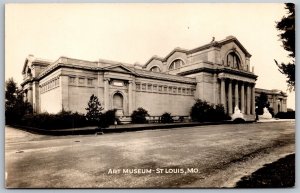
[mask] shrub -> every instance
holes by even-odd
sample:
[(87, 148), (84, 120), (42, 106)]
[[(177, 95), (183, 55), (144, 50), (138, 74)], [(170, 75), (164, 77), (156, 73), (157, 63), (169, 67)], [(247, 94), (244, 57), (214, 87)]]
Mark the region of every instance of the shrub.
[(131, 115), (132, 123), (147, 123), (146, 116), (149, 116), (148, 111), (140, 107), (140, 109), (139, 107), (136, 111), (135, 109)]
[(284, 119), (295, 119), (295, 111), (289, 111), (287, 112), (278, 112), (275, 116), (275, 118)]
[(42, 113), (38, 114), (30, 114), (26, 115), (22, 118), (21, 125), (25, 126), (34, 127), (42, 129), (60, 129), (73, 128), (94, 125), (94, 123), (90, 121), (87, 120), (84, 114), (74, 113), (73, 113), (69, 111), (62, 111), (57, 114)]
[(109, 110), (102, 114), (101, 114), (99, 118), (100, 118), (99, 120), (98, 127), (102, 128), (106, 128), (110, 126), (111, 125), (113, 125), (116, 120), (116, 115), (115, 117), (116, 109), (111, 109), (113, 110)]
[(215, 121), (229, 120), (232, 118), (227, 114), (225, 113), (225, 109), (223, 105), (221, 104), (217, 104), (215, 107), (215, 111), (213, 115)]
[(224, 105), (219, 104), (215, 106), (213, 104), (209, 104), (208, 102), (197, 99), (195, 104), (192, 106), (190, 114), (192, 121), (196, 121), (201, 122), (207, 121), (212, 122), (226, 120), (231, 118), (229, 116), (225, 114), (225, 110), (223, 106)]
[(173, 123), (174, 121), (171, 115), (171, 113), (164, 112), (166, 113), (162, 114), (161, 119), (161, 123)]

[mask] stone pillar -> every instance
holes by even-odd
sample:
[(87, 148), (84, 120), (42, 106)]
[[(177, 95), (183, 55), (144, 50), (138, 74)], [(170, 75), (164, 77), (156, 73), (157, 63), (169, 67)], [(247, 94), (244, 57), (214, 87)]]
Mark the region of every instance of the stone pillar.
[(241, 87), (241, 112), (244, 113), (245, 113), (245, 101), (244, 86), (244, 82), (242, 82)]
[(39, 94), (40, 96), (39, 91), (39, 86), (38, 82), (35, 81), (33, 84), (33, 88), (32, 86), (33, 90), (33, 112), (39, 113), (40, 112), (39, 109)]
[(109, 110), (109, 80), (111, 79), (107, 78), (104, 78), (104, 109), (105, 111)]
[(129, 110), (128, 114), (130, 115), (132, 113), (133, 109), (133, 81), (131, 80), (129, 80), (128, 91), (128, 104), (129, 102), (128, 107), (128, 112)]
[(279, 113), (278, 112), (278, 109), (277, 98), (274, 94), (273, 96), (273, 109), (275, 114)]
[(253, 84), (252, 91), (252, 102), (251, 100), (252, 106), (252, 114), (255, 115), (255, 84)]
[(33, 90), (32, 85), (29, 85), (27, 95), (27, 99), (30, 104), (33, 105)]
[(250, 114), (251, 104), (251, 95), (250, 90), (250, 86), (248, 83), (247, 88), (247, 100), (246, 111), (247, 113), (245, 114), (249, 115)]
[(235, 85), (235, 106), (238, 106), (239, 108), (239, 98), (238, 87), (238, 83), (236, 80)]
[(222, 77), (221, 82), (221, 103), (224, 107), (226, 113), (227, 111), (226, 102), (225, 87), (225, 81)]
[(232, 102), (232, 80), (229, 80), (228, 89), (228, 113), (231, 114), (233, 113)]
[(68, 111), (70, 110), (69, 107), (69, 78), (70, 77), (61, 75), (59, 78), (61, 90), (62, 104), (61, 103), (62, 107), (61, 111), (62, 110)]
[(213, 102), (214, 104), (218, 104), (219, 103), (218, 98), (218, 88), (217, 90), (218, 85), (217, 74), (214, 74), (213, 77), (213, 98), (214, 96)]

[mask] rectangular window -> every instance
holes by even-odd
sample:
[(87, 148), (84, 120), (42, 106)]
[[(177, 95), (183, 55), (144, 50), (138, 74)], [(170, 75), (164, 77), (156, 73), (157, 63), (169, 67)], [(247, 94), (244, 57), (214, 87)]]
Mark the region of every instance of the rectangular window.
[(75, 77), (69, 77), (69, 81), (71, 84), (75, 84)]
[(153, 91), (157, 91), (157, 85), (153, 85)]
[(146, 84), (142, 84), (142, 90), (146, 90)]
[(166, 85), (164, 88), (164, 92), (167, 92), (168, 87)]
[(140, 90), (140, 84), (138, 84), (140, 83), (136, 84), (136, 90)]
[(173, 93), (176, 93), (177, 88), (175, 87), (173, 87)]
[(93, 79), (88, 79), (88, 85), (91, 85), (89, 86), (93, 85)]
[(178, 92), (180, 95), (181, 91), (181, 88), (178, 88)]
[(79, 82), (80, 84), (84, 84), (84, 78), (79, 78)]
[(148, 90), (151, 91), (152, 91), (152, 85), (150, 84), (148, 84)]
[(158, 89), (160, 91), (162, 91), (162, 86), (159, 86)]
[(184, 91), (186, 91), (184, 87), (182, 90), (183, 95), (184, 94), (187, 92)]
[(191, 89), (187, 88), (187, 94), (190, 94), (190, 90)]

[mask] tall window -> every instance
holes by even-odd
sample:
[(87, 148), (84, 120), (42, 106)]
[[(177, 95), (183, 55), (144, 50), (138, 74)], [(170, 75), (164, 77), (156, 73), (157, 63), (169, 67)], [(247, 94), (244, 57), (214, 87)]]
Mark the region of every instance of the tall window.
[(116, 93), (115, 95), (114, 93), (113, 100), (113, 107), (116, 109), (123, 109), (123, 97), (120, 93)]
[(177, 59), (175, 60), (171, 63), (171, 64), (169, 68), (169, 70), (173, 70), (179, 68), (183, 65), (184, 65), (184, 63), (181, 59)]
[(232, 52), (228, 54), (227, 57), (227, 66), (229, 66), (235, 68), (240, 69), (241, 64), (240, 61), (240, 60), (236, 53)]
[(161, 71), (159, 67), (155, 66), (151, 68), (150, 71), (156, 72), (160, 72)]

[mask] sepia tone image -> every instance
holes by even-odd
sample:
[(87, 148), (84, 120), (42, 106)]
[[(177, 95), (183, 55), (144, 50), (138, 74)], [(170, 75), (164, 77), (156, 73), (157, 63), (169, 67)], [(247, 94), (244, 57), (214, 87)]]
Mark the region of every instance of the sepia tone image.
[(293, 3), (244, 4), (199, 3), (179, 4), (98, 4), (5, 4), (5, 178), (6, 188), (276, 188), (295, 187), (295, 11)]

